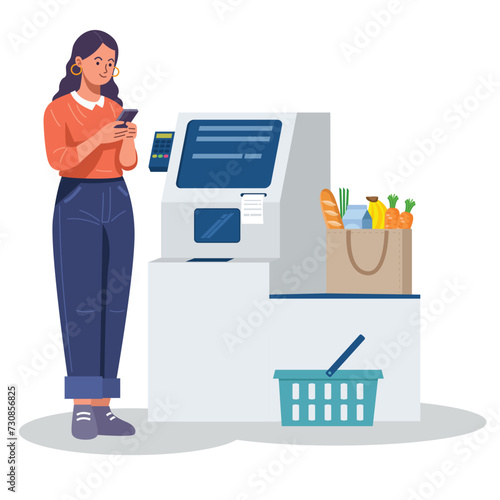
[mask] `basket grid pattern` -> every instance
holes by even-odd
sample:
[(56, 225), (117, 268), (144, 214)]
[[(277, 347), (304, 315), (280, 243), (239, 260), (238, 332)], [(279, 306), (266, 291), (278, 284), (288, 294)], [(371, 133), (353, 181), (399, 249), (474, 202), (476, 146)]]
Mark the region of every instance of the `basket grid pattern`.
[(373, 425), (373, 420), (378, 379), (359, 380), (342, 379), (312, 380), (296, 379), (279, 379), (282, 425), (305, 425), (309, 426), (322, 425), (349, 425), (362, 426)]

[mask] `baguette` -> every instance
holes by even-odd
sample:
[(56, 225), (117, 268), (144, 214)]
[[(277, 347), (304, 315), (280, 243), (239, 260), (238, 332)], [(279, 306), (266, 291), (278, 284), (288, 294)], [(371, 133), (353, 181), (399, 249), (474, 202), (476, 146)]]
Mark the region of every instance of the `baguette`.
[(343, 229), (344, 227), (341, 216), (340, 215), (340, 211), (333, 194), (329, 189), (322, 189), (320, 196), (320, 202), (323, 215), (327, 229)]

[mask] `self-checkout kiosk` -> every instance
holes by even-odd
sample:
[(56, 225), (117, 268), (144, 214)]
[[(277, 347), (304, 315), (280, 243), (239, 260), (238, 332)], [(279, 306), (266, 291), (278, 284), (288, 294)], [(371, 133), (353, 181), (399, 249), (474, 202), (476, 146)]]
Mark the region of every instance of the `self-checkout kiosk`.
[(319, 202), (320, 190), (330, 186), (330, 113), (287, 113), (277, 116), (271, 113), (181, 113), (170, 146), (161, 211), (161, 258), (149, 263), (149, 386), (148, 397), (149, 419), (158, 421), (157, 402), (167, 399), (177, 408), (164, 419), (176, 421), (280, 422), (279, 390), (273, 375), (276, 369), (325, 369), (360, 332), (367, 338), (357, 356), (347, 361), (344, 368), (384, 370), (384, 379), (379, 386), (374, 420), (397, 421), (420, 420), (419, 365), (419, 295), (367, 296), (326, 294), (326, 230)]

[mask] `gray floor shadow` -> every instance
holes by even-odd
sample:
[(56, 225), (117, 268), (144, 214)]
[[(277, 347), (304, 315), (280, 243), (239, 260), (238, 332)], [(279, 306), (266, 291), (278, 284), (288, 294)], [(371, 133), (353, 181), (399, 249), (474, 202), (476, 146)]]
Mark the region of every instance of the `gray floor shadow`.
[(269, 443), (294, 443), (300, 445), (371, 445), (415, 442), (447, 438), (472, 432), (483, 427), (487, 423), (484, 417), (471, 412), (455, 408), (436, 405), (421, 404), (421, 422), (377, 422), (371, 427), (283, 427), (280, 423), (230, 422), (191, 422), (187, 423), (175, 422), (147, 422), (147, 409), (121, 409), (113, 410), (117, 416), (133, 424), (136, 429), (136, 434), (132, 436), (99, 436), (91, 440), (74, 439), (70, 432), (72, 413), (66, 413), (48, 416), (29, 422), (22, 426), (19, 432), (20, 436), (29, 441), (47, 447), (62, 450), (86, 453), (118, 455), (134, 455), (165, 454), (196, 451), (224, 445), (236, 440)]

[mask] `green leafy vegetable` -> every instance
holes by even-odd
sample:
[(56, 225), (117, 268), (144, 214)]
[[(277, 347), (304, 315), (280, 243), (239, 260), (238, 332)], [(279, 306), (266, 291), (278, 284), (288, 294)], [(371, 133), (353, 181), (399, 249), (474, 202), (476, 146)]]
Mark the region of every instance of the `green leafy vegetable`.
[(349, 189), (347, 188), (339, 188), (339, 204), (340, 214), (343, 218), (347, 208), (349, 204)]

